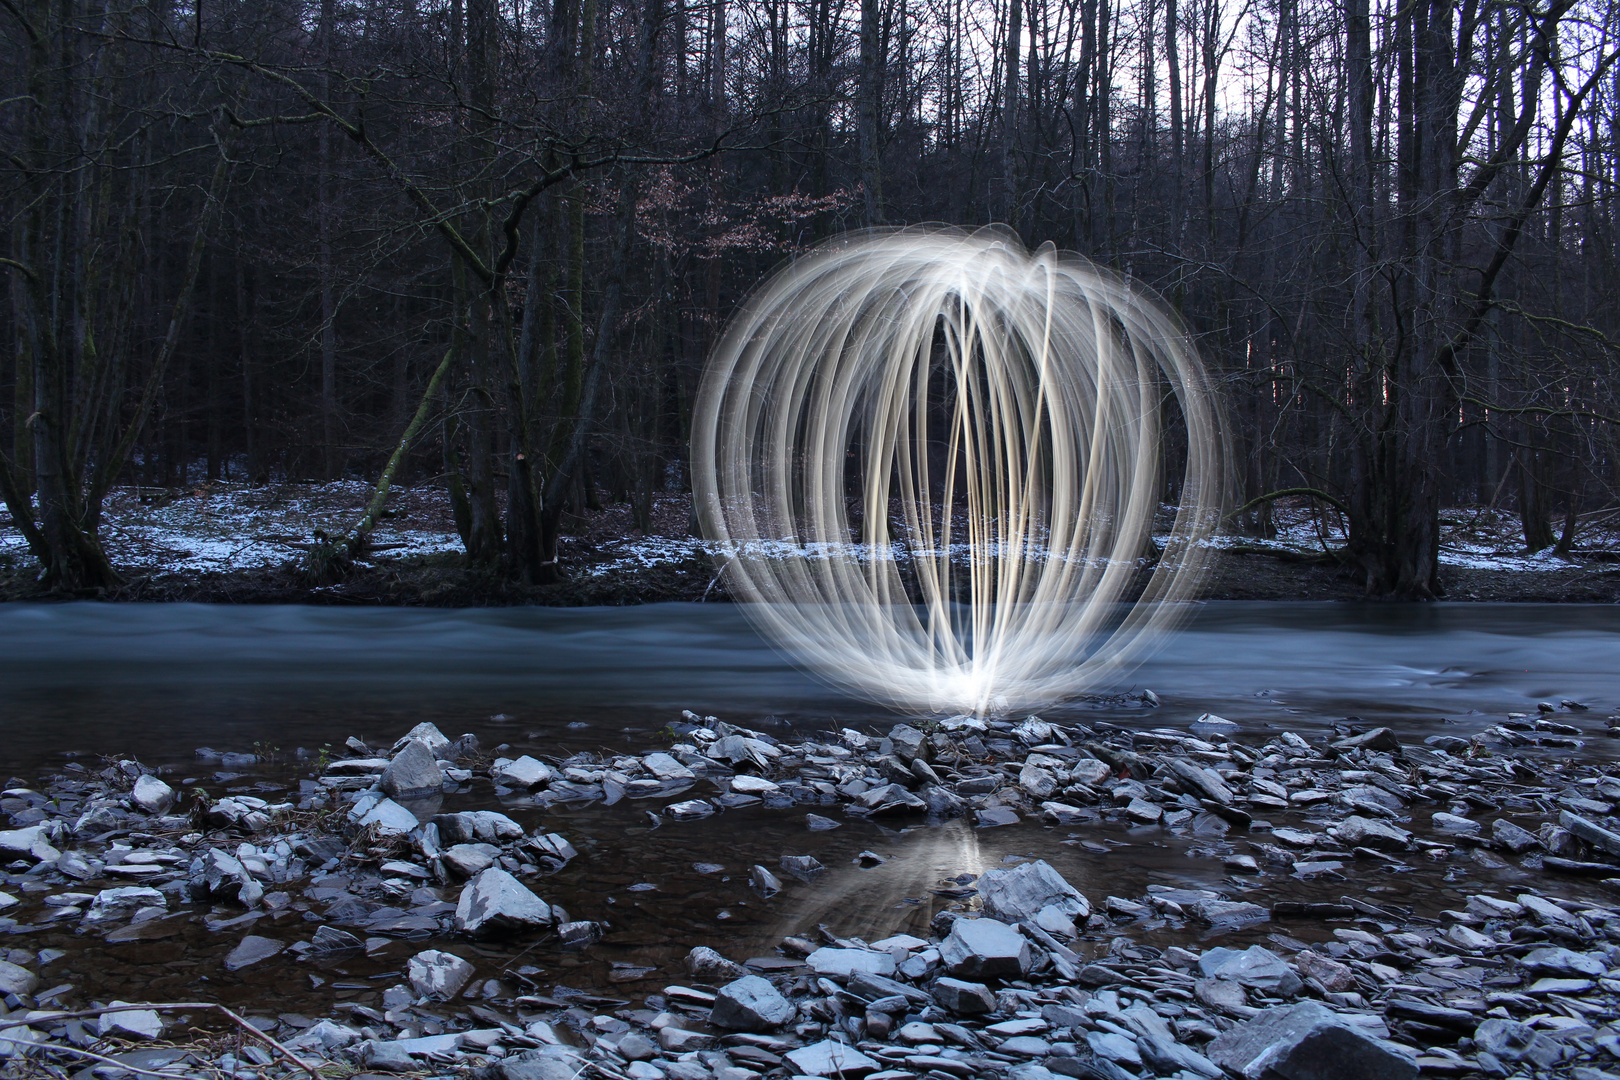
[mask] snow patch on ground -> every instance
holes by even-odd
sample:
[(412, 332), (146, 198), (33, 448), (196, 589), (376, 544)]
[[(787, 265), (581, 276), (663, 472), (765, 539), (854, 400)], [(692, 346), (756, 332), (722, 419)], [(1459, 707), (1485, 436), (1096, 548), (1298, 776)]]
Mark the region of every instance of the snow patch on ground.
[[(216, 481), (180, 490), (120, 489), (110, 495), (104, 508), (102, 536), (115, 567), (133, 573), (222, 573), (274, 567), (298, 558), (310, 548), (316, 528), (340, 536), (359, 521), (375, 490), (367, 481), (341, 481), (324, 484), (281, 484), (258, 487)], [(628, 507), (612, 507), (593, 515), (585, 535), (562, 537), (562, 558), (590, 577), (616, 575), (711, 559), (721, 552), (721, 546), (684, 534), (691, 504), (685, 496), (659, 496), (654, 509), (654, 535), (641, 536), (631, 529)], [(1548, 551), (1525, 555), (1516, 517), (1488, 510), (1470, 509), (1443, 513), (1441, 564), (1459, 568), (1551, 572), (1582, 563), (1579, 553), (1567, 560)], [(373, 559), (407, 558), (462, 551), (446, 493), (440, 488), (396, 488), (390, 495), (389, 511), (373, 536)], [(1302, 501), (1277, 503), (1272, 510), (1276, 536), (1267, 538), (1225, 534), (1209, 539), (1209, 547), (1317, 554), (1344, 544), (1343, 518), (1332, 511), (1318, 516)], [(865, 545), (806, 546), (786, 540), (762, 544), (766, 557), (901, 559), (911, 557), (902, 544), (877, 550)], [(0, 558), (28, 559), (27, 543), (6, 517), (0, 515)], [(1580, 532), (1577, 547), (1616, 549), (1620, 541), (1614, 522)], [(952, 544), (952, 558), (965, 559), (966, 547)], [(1161, 525), (1167, 526), (1175, 508), (1166, 506)]]
[[(121, 570), (144, 573), (192, 573), (240, 571), (273, 567), (300, 557), (312, 545), (315, 528), (339, 535), (359, 521), (374, 490), (373, 485), (355, 480), (326, 484), (253, 487), (215, 482), (184, 490), (120, 489), (110, 495), (104, 507), (101, 534), (109, 559)], [(405, 489), (389, 504), (401, 508), (373, 534), (374, 549), (390, 556), (415, 556), (462, 549), (459, 537), (448, 525), (448, 506), (435, 506), (444, 496), (428, 489)], [(0, 528), (0, 555), (27, 557), (27, 543), (7, 518)]]

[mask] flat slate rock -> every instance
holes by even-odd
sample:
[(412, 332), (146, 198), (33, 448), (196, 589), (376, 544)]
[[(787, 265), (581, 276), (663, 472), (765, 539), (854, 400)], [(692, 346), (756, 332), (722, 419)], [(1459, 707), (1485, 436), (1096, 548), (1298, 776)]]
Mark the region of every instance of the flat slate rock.
[(273, 939), (255, 935), (248, 935), (225, 957), (224, 965), (228, 971), (236, 971), (277, 955), (285, 949), (285, 943)]
[(1221, 1034), (1206, 1048), (1209, 1060), (1239, 1076), (1277, 1075), (1284, 1077), (1320, 1077), (1335, 1080), (1416, 1080), (1419, 1070), (1414, 1060), (1355, 1029), (1348, 1020), (1315, 1001), (1267, 1009), (1252, 1019)]

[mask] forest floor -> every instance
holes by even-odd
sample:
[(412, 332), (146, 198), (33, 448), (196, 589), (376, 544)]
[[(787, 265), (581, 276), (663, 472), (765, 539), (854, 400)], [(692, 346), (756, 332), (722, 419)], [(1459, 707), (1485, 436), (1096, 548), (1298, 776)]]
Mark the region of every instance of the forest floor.
[[(690, 497), (673, 494), (656, 499), (649, 531), (635, 530), (629, 506), (607, 506), (570, 522), (559, 549), (567, 580), (552, 586), (525, 587), (465, 566), (445, 491), (429, 487), (396, 489), (368, 555), (341, 584), (311, 586), (298, 571), (316, 528), (338, 535), (358, 520), (373, 491), (369, 482), (257, 486), (212, 482), (181, 489), (119, 489), (106, 502), (102, 532), (109, 556), (128, 584), (104, 598), (149, 601), (345, 603), (439, 606), (630, 604), (666, 600), (726, 599), (705, 542), (691, 534)], [(1443, 513), (1442, 576), (1449, 600), (1620, 603), (1620, 514), (1600, 514), (1583, 521), (1571, 555), (1525, 554), (1516, 516), (1481, 506)], [(1354, 600), (1363, 595), (1353, 573), (1330, 554), (1343, 543), (1343, 523), (1300, 504), (1277, 504), (1274, 538), (1221, 535), (1205, 595), (1213, 599)], [(10, 518), (0, 514), (0, 600), (40, 598), (35, 565)]]

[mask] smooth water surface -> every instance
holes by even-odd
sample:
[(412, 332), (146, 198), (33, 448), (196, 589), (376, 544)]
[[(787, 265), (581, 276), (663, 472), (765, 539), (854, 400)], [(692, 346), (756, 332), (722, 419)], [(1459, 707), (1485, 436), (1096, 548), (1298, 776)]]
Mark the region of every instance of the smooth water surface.
[[(433, 720), (451, 735), (474, 730), (487, 744), (539, 741), (579, 750), (640, 741), (688, 708), (787, 735), (794, 729), (886, 725), (896, 716), (807, 677), (754, 633), (736, 605), (665, 604), (617, 608), (430, 609), (74, 603), (0, 605), (0, 768), (31, 768), (57, 752), (133, 753), (153, 762), (180, 762), (198, 745), (245, 751), (256, 742), (288, 749), (359, 737), (384, 742), (421, 720)], [(1166, 704), (1159, 710), (1097, 708), (1081, 703), (1046, 711), (1135, 724), (1176, 725), (1211, 710), (1249, 727), (1314, 728), (1351, 715), (1395, 726), (1408, 736), (1468, 732), (1541, 700), (1577, 699), (1593, 705), (1593, 719), (1620, 708), (1620, 606), (1212, 602), (1118, 689), (1153, 688)]]

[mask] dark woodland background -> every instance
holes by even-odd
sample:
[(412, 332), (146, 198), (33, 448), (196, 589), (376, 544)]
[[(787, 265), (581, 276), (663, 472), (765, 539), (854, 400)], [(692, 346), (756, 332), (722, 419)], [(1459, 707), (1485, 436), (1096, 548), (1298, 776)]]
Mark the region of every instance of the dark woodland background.
[[(1620, 77), (1615, 2), (1223, 0), (200, 0), (194, 5), (98, 0), (0, 0), (0, 452), (0, 492), (51, 582), (72, 591), (115, 581), (97, 537), (101, 503), (113, 485), (351, 478), (447, 486), (470, 560), (526, 582), (551, 580), (563, 520), (600, 499), (629, 503), (644, 524), (655, 493), (684, 487), (688, 412), (706, 351), (734, 305), (766, 272), (818, 240), (851, 228), (924, 222), (1005, 223), (1031, 245), (1051, 240), (1151, 286), (1180, 311), (1225, 389), (1236, 453), (1236, 527), (1264, 535), (1277, 493), (1305, 494), (1349, 523), (1344, 555), (1373, 595), (1423, 597), (1438, 591), (1439, 508), (1481, 502), (1517, 508), (1529, 550), (1571, 543), (1582, 521), (1614, 504), (1620, 481), (1614, 376), (1620, 339)], [(315, 552), (337, 573), (375, 526), (381, 498), (358, 528)]]

